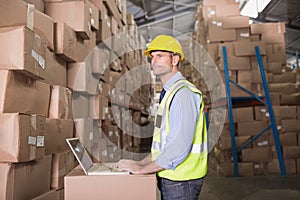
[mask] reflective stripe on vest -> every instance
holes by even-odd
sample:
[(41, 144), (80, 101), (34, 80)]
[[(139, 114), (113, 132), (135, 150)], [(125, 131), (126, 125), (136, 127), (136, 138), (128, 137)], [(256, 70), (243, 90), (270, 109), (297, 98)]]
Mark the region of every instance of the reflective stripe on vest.
[[(167, 178), (171, 180), (188, 180), (200, 178), (206, 175), (207, 169), (207, 157), (208, 153), (207, 132), (206, 127), (205, 116), (203, 112), (204, 106), (203, 100), (201, 98), (201, 104), (200, 106), (198, 119), (195, 130), (194, 138), (191, 150), (184, 161), (175, 168), (175, 170), (163, 170), (159, 172), (157, 176)], [(186, 80), (179, 80), (167, 91), (164, 98), (159, 106), (155, 119), (155, 125), (151, 152), (152, 154), (152, 160), (155, 160), (161, 153), (163, 149), (164, 140), (165, 141), (170, 130), (169, 119), (169, 110), (171, 102), (176, 92), (185, 87), (191, 90), (192, 92), (197, 93), (202, 96), (201, 92), (192, 84)], [(161, 133), (161, 127), (162, 123), (166, 123), (166, 128), (165, 133)], [(166, 118), (163, 121), (163, 116)]]

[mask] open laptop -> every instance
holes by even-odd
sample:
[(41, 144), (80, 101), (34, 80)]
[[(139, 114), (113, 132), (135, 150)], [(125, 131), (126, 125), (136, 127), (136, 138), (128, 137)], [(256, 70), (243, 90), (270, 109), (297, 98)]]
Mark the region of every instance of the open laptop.
[(86, 175), (103, 175), (122, 174), (129, 174), (129, 172), (119, 171), (118, 170), (114, 168), (115, 163), (93, 163), (93, 162), (90, 156), (85, 148), (82, 143), (81, 143), (79, 138), (67, 138), (66, 140), (74, 155), (82, 168)]

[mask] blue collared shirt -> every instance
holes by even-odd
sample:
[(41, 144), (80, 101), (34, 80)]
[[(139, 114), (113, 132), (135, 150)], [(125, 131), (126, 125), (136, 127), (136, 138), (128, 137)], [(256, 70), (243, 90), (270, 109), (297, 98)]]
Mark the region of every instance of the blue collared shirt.
[[(201, 101), (201, 97), (197, 94), (194, 93), (187, 88), (181, 88), (175, 95), (170, 106), (170, 114), (169, 118), (170, 124), (170, 130), (167, 136), (166, 141), (163, 145), (162, 153), (159, 155), (155, 161), (157, 165), (162, 167), (168, 169), (174, 170), (181, 162), (183, 162), (191, 150), (194, 137), (194, 133), (196, 125), (198, 118)], [(170, 78), (163, 86), (163, 87), (167, 92), (173, 84), (178, 80), (185, 79), (180, 72), (178, 72)], [(162, 123), (161, 130), (163, 132), (165, 131), (166, 127), (165, 128), (166, 123)], [(165, 118), (163, 115), (163, 122)]]

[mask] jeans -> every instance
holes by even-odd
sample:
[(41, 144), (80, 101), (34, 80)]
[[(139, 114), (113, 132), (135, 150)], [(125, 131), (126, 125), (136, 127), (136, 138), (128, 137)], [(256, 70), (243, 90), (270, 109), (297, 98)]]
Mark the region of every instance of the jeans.
[(174, 181), (167, 179), (159, 177), (157, 177), (158, 182), (158, 187), (161, 192), (161, 200), (198, 200), (199, 198), (199, 194), (201, 190), (203, 182), (203, 178), (193, 180), (183, 181)]

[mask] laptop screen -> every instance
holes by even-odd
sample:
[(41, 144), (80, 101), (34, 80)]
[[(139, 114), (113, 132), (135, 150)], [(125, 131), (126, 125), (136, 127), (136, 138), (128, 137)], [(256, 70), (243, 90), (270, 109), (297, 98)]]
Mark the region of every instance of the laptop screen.
[(93, 163), (88, 153), (78, 138), (74, 138), (72, 139), (68, 139), (68, 141), (71, 146), (73, 152), (75, 153), (78, 160), (86, 172), (93, 166)]

